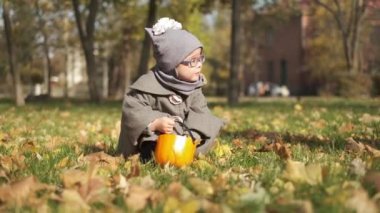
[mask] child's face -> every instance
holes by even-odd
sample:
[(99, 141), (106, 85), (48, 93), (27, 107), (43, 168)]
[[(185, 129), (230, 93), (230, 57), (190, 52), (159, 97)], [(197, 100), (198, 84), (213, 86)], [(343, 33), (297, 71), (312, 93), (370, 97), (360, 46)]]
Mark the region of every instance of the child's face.
[(183, 62), (179, 64), (176, 68), (178, 77), (178, 79), (185, 81), (192, 82), (194, 82), (198, 80), (200, 76), (203, 62), (204, 62), (203, 53), (201, 48), (198, 48), (188, 55)]

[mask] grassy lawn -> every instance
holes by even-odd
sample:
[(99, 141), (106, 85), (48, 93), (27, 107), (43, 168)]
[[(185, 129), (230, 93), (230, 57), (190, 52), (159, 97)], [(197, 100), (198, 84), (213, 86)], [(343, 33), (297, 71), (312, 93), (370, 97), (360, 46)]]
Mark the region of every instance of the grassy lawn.
[(120, 211), (173, 212), (177, 210), (184, 212), (345, 212), (378, 212), (380, 207), (380, 99), (357, 100), (312, 98), (299, 100), (277, 99), (248, 100), (235, 107), (227, 107), (224, 102), (216, 100), (210, 102), (210, 110), (227, 122), (218, 139), (218, 144), (213, 151), (204, 156), (200, 156), (189, 166), (184, 168), (160, 167), (151, 162), (142, 165), (135, 156), (126, 160), (115, 155), (120, 122), (121, 102), (109, 102), (99, 105), (80, 102), (67, 102), (31, 103), (24, 107), (16, 108), (10, 103), (5, 101), (0, 102), (0, 211), (36, 211), (40, 209), (48, 211)]

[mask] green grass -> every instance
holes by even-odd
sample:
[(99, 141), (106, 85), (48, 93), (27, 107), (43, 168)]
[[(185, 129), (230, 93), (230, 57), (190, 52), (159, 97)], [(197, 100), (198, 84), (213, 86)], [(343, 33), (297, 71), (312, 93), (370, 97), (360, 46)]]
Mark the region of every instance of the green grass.
[[(115, 177), (121, 175), (126, 178), (129, 186), (142, 186), (147, 192), (157, 191), (162, 194), (156, 200), (152, 198), (136, 198), (138, 202), (145, 202), (144, 211), (151, 212), (159, 212), (182, 208), (183, 211), (217, 211), (226, 210), (249, 212), (253, 210), (283, 212), (306, 210), (310, 206), (315, 212), (338, 212), (355, 211), (346, 205), (350, 197), (355, 197), (358, 190), (364, 190), (370, 198), (375, 197), (379, 192), (372, 183), (365, 182), (363, 178), (372, 173), (380, 173), (380, 159), (365, 150), (354, 151), (346, 150), (347, 137), (380, 150), (380, 99), (351, 100), (339, 99), (306, 98), (298, 101), (289, 99), (268, 99), (248, 100), (234, 107), (229, 107), (222, 101), (212, 101), (209, 105), (214, 114), (226, 120), (226, 125), (218, 136), (219, 147), (206, 155), (196, 159), (194, 163), (186, 168), (160, 167), (153, 162), (142, 164), (129, 160), (123, 160), (112, 163), (107, 159), (97, 160), (96, 174), (90, 174), (90, 164), (86, 156), (102, 151), (114, 157), (118, 137), (121, 108), (121, 102), (107, 102), (99, 105), (83, 102), (63, 102), (57, 101), (29, 103), (25, 106), (16, 108), (10, 102), (0, 101), (0, 210), (23, 210), (32, 211), (36, 205), (45, 204), (50, 211), (68, 211), (67, 206), (82, 205), (80, 200), (69, 201), (63, 196), (64, 192), (71, 190), (80, 192), (85, 204), (93, 210), (130, 210), (134, 208), (127, 204), (130, 194), (115, 186)], [(292, 161), (303, 163), (307, 166), (311, 164), (318, 165), (321, 169), (322, 180), (316, 184), (312, 184), (285, 177), (288, 164), (273, 151), (263, 152), (258, 151), (262, 146), (277, 141), (289, 146)], [(30, 192), (29, 197), (35, 197), (40, 203), (23, 200), (18, 203), (1, 196), (5, 186), (33, 175), (38, 181), (53, 186), (54, 190)], [(65, 185), (63, 177), (66, 171), (82, 171), (91, 178), (104, 180), (103, 185), (94, 185), (94, 189), (106, 188), (101, 195), (108, 198), (87, 197), (80, 189), (91, 179), (79, 180), (72, 186)], [(189, 181), (193, 177), (201, 180), (214, 191), (210, 194), (205, 194)], [(361, 159), (365, 175), (352, 169), (352, 161), (357, 158)], [(185, 188), (176, 197), (170, 189), (175, 181)], [(375, 205), (375, 201), (359, 199), (366, 206), (370, 201)], [(227, 151), (220, 151), (223, 146)], [(236, 141), (242, 144), (237, 146)]]

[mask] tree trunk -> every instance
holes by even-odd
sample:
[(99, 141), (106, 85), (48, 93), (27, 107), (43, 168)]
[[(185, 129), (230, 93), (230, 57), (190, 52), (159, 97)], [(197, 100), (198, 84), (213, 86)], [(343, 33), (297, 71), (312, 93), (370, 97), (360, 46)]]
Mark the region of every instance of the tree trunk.
[(349, 6), (350, 11), (348, 12), (342, 11), (341, 1), (335, 0), (333, 2), (335, 6), (334, 8), (329, 4), (325, 3), (320, 0), (313, 0), (316, 4), (322, 7), (330, 13), (336, 21), (337, 27), (341, 35), (344, 54), (345, 59), (346, 63), (347, 71), (351, 73), (353, 72), (359, 67), (356, 65), (362, 63), (355, 60), (359, 60), (357, 56), (359, 35), (360, 31), (360, 26), (363, 19), (368, 8), (369, 0), (358, 1), (360, 0), (353, 0)]
[(14, 101), (15, 99), (16, 106), (21, 106), (25, 105), (25, 101), (23, 95), (22, 84), (19, 71), (15, 67), (15, 57), (13, 49), (12, 34), (12, 28), (10, 19), (9, 14), (9, 9), (7, 0), (3, 0), (3, 15), (5, 34), (6, 36), (7, 50), (9, 58), (9, 63), (10, 71), (12, 78), (14, 97)]
[(74, 12), (80, 39), (84, 53), (85, 57), (86, 65), (86, 70), (88, 78), (88, 84), (90, 96), (91, 101), (98, 102), (100, 101), (100, 95), (98, 91), (96, 80), (97, 80), (97, 76), (96, 62), (94, 52), (94, 37), (95, 21), (99, 5), (99, 0), (91, 0), (88, 6), (89, 14), (87, 18), (86, 23), (85, 30), (82, 24), (83, 21), (79, 9), (79, 4), (78, 0), (72, 0)]
[[(151, 44), (150, 39), (148, 33), (145, 33), (145, 38), (144, 38), (142, 50), (140, 60), (138, 71), (138, 76), (140, 76), (146, 73), (147, 73), (150, 54), (150, 48)], [(146, 24), (146, 27), (152, 27), (152, 26), (154, 23), (156, 16), (157, 8), (156, 4), (156, 0), (150, 0), (149, 3), (149, 7), (148, 16)]]
[(230, 105), (234, 105), (238, 103), (239, 101), (239, 79), (238, 81), (239, 73), (239, 45), (240, 15), (240, 4), (239, 0), (233, 0), (232, 3), (232, 25), (231, 36), (230, 67), (230, 78), (229, 83), (228, 100), (228, 104)]
[(44, 28), (45, 23), (44, 22), (39, 5), (39, 1), (37, 0), (35, 3), (37, 18), (38, 16), (38, 26), (41, 33), (43, 37), (43, 51), (45, 55), (46, 62), (47, 68), (47, 80), (46, 78), (47, 84), (47, 91), (48, 97), (51, 97), (51, 82), (50, 82), (52, 74), (52, 65), (50, 57), (50, 53), (48, 41), (48, 36)]

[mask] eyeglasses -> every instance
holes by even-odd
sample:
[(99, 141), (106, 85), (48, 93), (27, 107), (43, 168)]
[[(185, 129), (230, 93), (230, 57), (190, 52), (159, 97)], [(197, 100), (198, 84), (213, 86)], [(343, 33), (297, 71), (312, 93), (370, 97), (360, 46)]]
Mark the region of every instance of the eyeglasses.
[(201, 56), (197, 58), (193, 58), (189, 60), (183, 61), (180, 63), (187, 66), (191, 68), (193, 68), (197, 66), (199, 64), (197, 63), (202, 63), (202, 65), (205, 61), (205, 57), (206, 56), (202, 55)]

